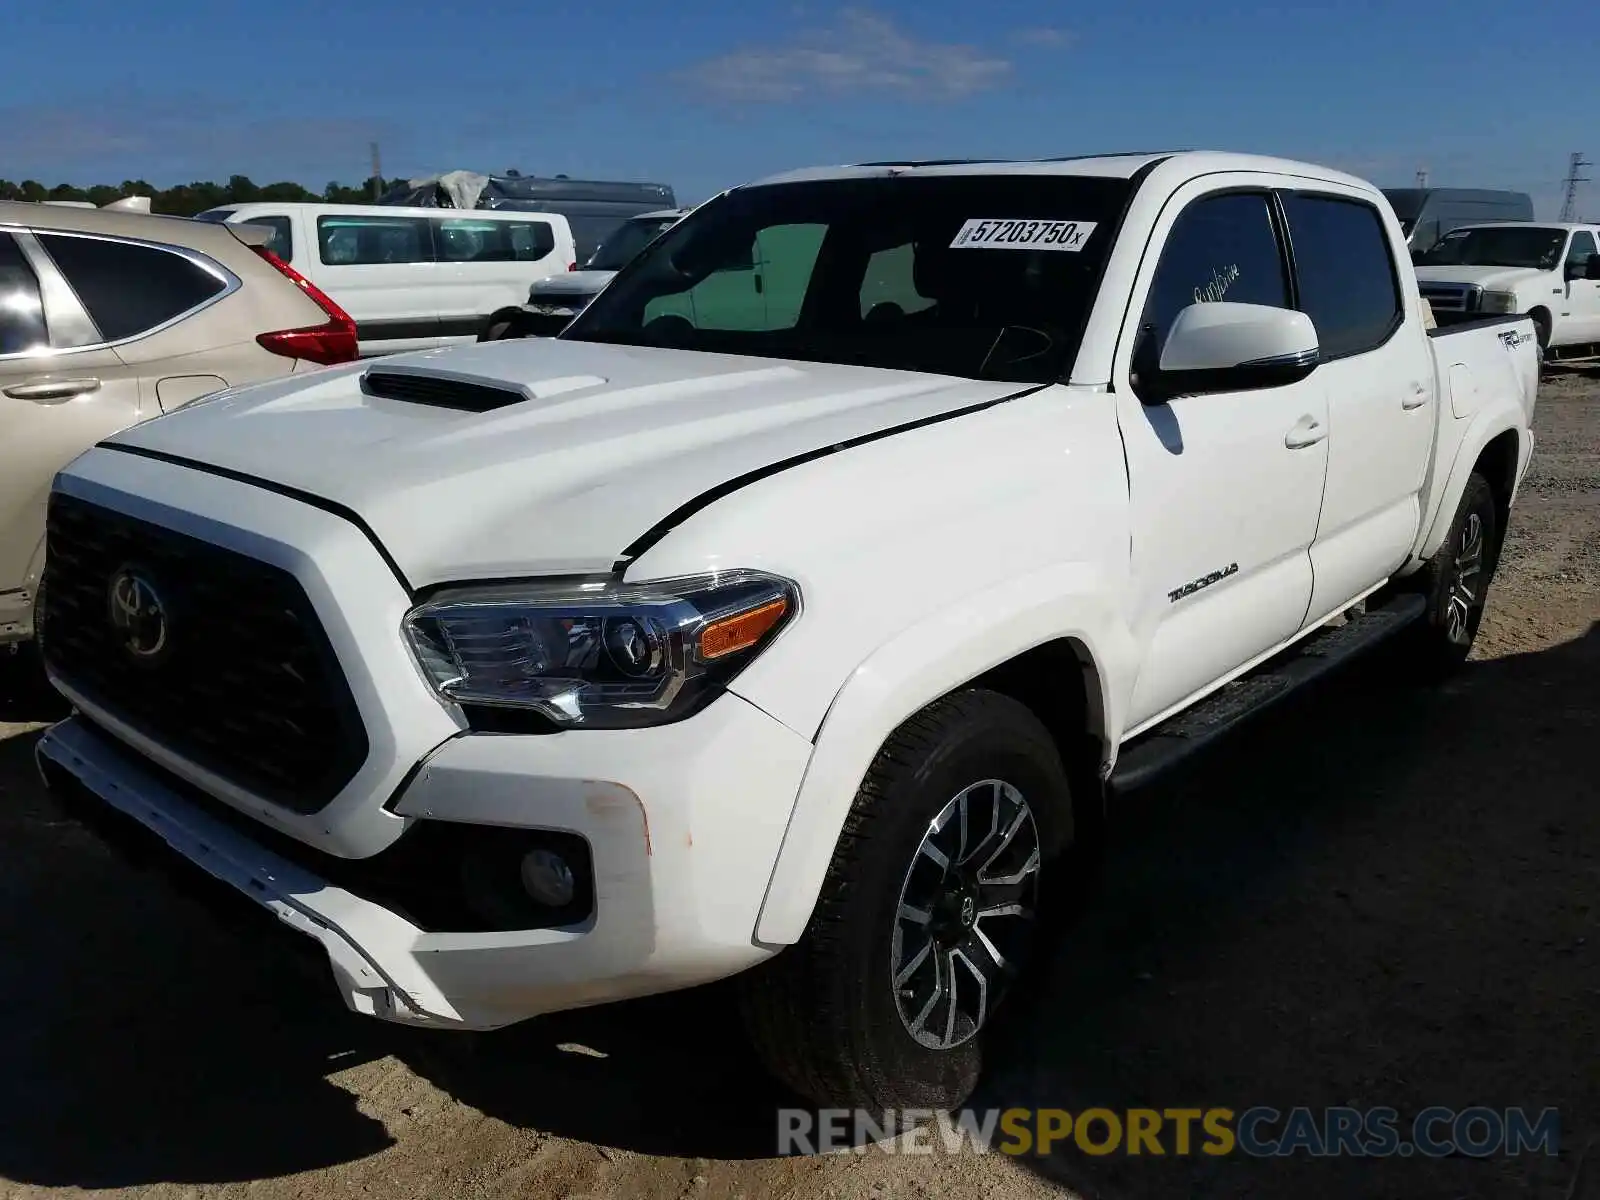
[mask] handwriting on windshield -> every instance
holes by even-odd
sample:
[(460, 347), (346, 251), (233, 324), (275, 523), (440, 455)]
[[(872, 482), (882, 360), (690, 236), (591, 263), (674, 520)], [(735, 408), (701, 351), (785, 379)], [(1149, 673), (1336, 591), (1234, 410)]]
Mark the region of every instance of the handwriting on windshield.
[(1222, 300), (1227, 291), (1240, 275), (1240, 270), (1237, 264), (1231, 264), (1221, 269), (1213, 268), (1211, 282), (1203, 288), (1196, 288), (1192, 294), (1196, 303), (1218, 302)]

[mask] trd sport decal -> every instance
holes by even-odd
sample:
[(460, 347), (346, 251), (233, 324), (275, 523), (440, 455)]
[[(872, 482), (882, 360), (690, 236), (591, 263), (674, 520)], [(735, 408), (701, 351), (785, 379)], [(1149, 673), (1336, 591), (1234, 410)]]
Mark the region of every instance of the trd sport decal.
[(1534, 335), (1527, 333), (1521, 333), (1514, 331), (1503, 331), (1497, 335), (1508, 350), (1513, 349), (1527, 341), (1533, 340)]
[(1217, 570), (1167, 593), (1170, 602), (1174, 603), (1188, 596), (1238, 572), (1239, 566), (1236, 561), (1223, 568)]

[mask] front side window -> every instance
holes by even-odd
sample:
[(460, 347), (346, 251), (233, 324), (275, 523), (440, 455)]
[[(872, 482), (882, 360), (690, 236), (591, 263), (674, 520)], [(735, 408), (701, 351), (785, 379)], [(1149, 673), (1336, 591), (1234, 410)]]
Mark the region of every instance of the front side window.
[(50, 346), (38, 279), (11, 234), (0, 233), (0, 355), (43, 351)]
[(1381, 218), (1373, 207), (1356, 201), (1290, 193), (1283, 196), (1300, 295), (1300, 308), (1311, 318), (1317, 333), (1321, 357), (1326, 360), (1364, 352), (1380, 346), (1401, 323), (1402, 311), (1398, 282)]
[(1567, 239), (1566, 229), (1502, 224), (1460, 228), (1450, 231), (1430, 250), (1418, 259), (1419, 266), (1459, 265), (1466, 266), (1490, 266), (1552, 270), (1561, 262)]
[(1283, 259), (1272, 223), (1268, 195), (1252, 192), (1216, 195), (1194, 201), (1178, 215), (1162, 250), (1141, 319), (1141, 340), (1159, 353), (1179, 312), (1193, 304), (1222, 301), (1289, 308), (1289, 294)]
[(424, 218), (364, 216), (320, 216), (317, 222), (319, 257), (323, 263), (336, 266), (379, 265), (430, 262), (434, 260), (429, 222)]
[(42, 232), (38, 238), (80, 299), (104, 341), (115, 342), (145, 333), (208, 302), (227, 288), (225, 277), (180, 254), (146, 244)]
[(1130, 184), (1123, 179), (1043, 174), (994, 176), (953, 174), (808, 181), (734, 190), (700, 207), (634, 259), (561, 336), (573, 340), (668, 347), (857, 365), (1018, 382), (1055, 382), (1070, 369)]
[(1580, 271), (1586, 265), (1590, 255), (1597, 253), (1596, 241), (1591, 233), (1585, 230), (1574, 231), (1567, 257), (1567, 265), (1577, 267)]

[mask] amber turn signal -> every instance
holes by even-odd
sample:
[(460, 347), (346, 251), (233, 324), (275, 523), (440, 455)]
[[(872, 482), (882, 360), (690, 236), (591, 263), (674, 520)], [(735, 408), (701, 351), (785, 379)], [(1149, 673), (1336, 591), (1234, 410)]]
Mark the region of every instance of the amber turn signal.
[(783, 618), (788, 608), (788, 599), (780, 597), (748, 611), (720, 619), (707, 625), (701, 633), (699, 641), (700, 656), (703, 660), (711, 661), (753, 646)]

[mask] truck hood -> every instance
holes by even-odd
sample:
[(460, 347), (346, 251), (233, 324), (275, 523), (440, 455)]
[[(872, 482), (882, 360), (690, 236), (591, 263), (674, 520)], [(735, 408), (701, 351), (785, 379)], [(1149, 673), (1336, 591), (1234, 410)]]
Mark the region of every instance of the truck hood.
[[(610, 571), (636, 539), (702, 495), (799, 457), (1032, 390), (1016, 384), (890, 370), (543, 339), (512, 339), (391, 356), (225, 392), (122, 432), (110, 442), (237, 472), (343, 505), (366, 521), (414, 588), (451, 580)], [(446, 391), (464, 385), (521, 391), (490, 411), (374, 396), (361, 387), (365, 371), (422, 376), (416, 386)]]
[(1448, 283), (1480, 286), (1487, 290), (1510, 290), (1522, 283), (1533, 280), (1546, 273), (1534, 268), (1512, 268), (1493, 266), (1426, 266), (1415, 269), (1420, 283)]
[(591, 297), (599, 292), (616, 275), (614, 271), (583, 270), (552, 275), (535, 282), (530, 289), (529, 303), (554, 302)]

